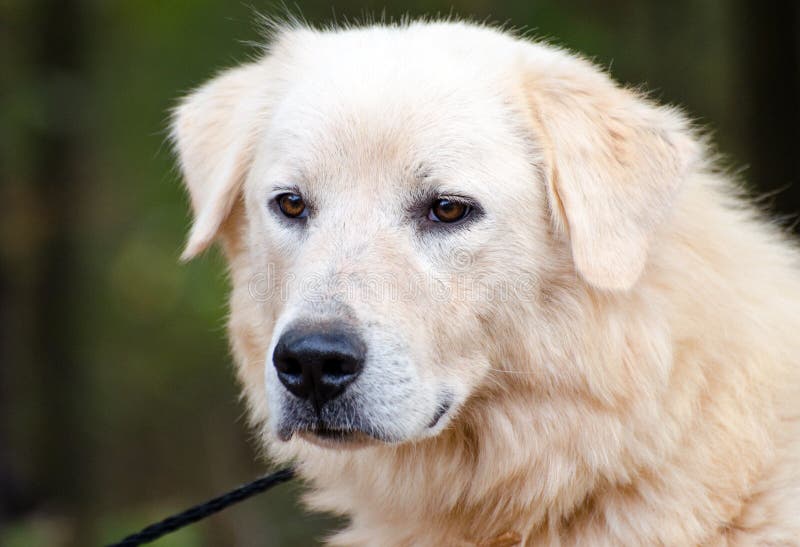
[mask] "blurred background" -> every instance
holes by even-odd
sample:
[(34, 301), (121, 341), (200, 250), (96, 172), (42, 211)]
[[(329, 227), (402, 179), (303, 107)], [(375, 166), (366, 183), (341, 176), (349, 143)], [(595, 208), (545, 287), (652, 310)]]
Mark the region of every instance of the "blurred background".
[[(226, 285), (223, 262), (215, 251), (185, 266), (177, 260), (189, 222), (188, 209), (165, 137), (167, 111), (179, 96), (217, 72), (255, 54), (260, 38), (253, 12), (274, 13), (286, 10), (273, 4), (202, 0), (0, 0), (0, 546), (97, 545), (114, 540), (146, 523), (256, 477), (268, 469), (246, 427), (225, 339)], [(327, 0), (290, 7), (313, 23), (376, 15), (454, 13), (523, 27), (598, 60), (622, 82), (645, 85), (660, 100), (683, 105), (695, 119), (712, 130), (726, 166), (739, 175), (792, 230), (800, 210), (800, 13), (797, 1), (713, 0), (633, 1), (548, 0), (372, 1)], [(252, 546), (313, 545), (337, 524), (333, 518), (305, 513), (297, 503), (303, 485), (291, 483), (156, 543), (162, 546)]]

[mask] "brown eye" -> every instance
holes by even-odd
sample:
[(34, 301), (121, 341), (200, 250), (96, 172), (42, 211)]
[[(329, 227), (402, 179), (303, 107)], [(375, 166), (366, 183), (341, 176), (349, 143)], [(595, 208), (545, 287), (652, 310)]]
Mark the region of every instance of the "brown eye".
[(292, 193), (286, 193), (278, 196), (276, 200), (281, 211), (286, 217), (293, 218), (305, 218), (308, 214), (305, 202), (300, 195)]
[(428, 214), (429, 219), (436, 222), (452, 223), (461, 220), (467, 216), (471, 210), (471, 206), (466, 203), (444, 198), (435, 201), (432, 205)]

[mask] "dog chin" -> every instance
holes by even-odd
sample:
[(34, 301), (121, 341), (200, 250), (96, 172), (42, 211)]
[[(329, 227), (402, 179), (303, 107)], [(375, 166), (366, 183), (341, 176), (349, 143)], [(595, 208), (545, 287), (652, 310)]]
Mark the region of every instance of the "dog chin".
[(385, 435), (380, 435), (372, 431), (349, 428), (338, 428), (320, 424), (287, 426), (285, 424), (277, 429), (276, 436), (280, 441), (287, 442), (296, 437), (319, 447), (335, 449), (355, 449), (373, 446), (402, 444), (406, 442), (413, 442), (436, 436), (446, 425), (446, 419), (437, 419), (435, 426), (429, 426), (417, 434), (407, 437), (392, 438)]
[(297, 432), (296, 435), (303, 440), (320, 447), (334, 449), (357, 449), (380, 444), (385, 444), (385, 442), (360, 431), (342, 430), (338, 430), (321, 428), (314, 430), (302, 430)]

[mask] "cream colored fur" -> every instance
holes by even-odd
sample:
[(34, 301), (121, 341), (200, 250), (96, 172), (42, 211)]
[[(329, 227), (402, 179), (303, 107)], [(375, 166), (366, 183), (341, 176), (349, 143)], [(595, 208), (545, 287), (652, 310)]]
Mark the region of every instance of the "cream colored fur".
[[(468, 23), (422, 23), (320, 31), (299, 27), (280, 29), (262, 59), (225, 72), (185, 99), (174, 115), (173, 134), (196, 217), (184, 257), (191, 258), (219, 236), (229, 261), (232, 281), (230, 337), (251, 416), (276, 461), (296, 461), (310, 488), (310, 507), (349, 516), (351, 524), (330, 541), (350, 545), (500, 545), (503, 534), (527, 545), (800, 545), (800, 265), (795, 247), (739, 197), (730, 179), (712, 169), (707, 150), (681, 115), (616, 85), (599, 69), (567, 52)], [(362, 386), (365, 407), (396, 440), (357, 448), (328, 448), (296, 437), (280, 443), (272, 432), (283, 398), (270, 363), (276, 336), (292, 318), (337, 315), (333, 302), (348, 304), (369, 341), (374, 377)], [(421, 236), (408, 226), (401, 208), (423, 163), (423, 178), (478, 199), (487, 214), (460, 233)], [(360, 289), (374, 273), (403, 281), (418, 273), (453, 291), (438, 299), (429, 287), (408, 298), (356, 297), (330, 289), (311, 305), (297, 286), (263, 299), (258, 295), (284, 284), (288, 277), (326, 276), (343, 272)], [(285, 228), (267, 210), (270, 183), (295, 184), (317, 201), (305, 233)], [(455, 395), (454, 407), (435, 430), (423, 429), (443, 385)], [(473, 297), (474, 286), (514, 285), (519, 278), (531, 281), (505, 299)], [(413, 396), (381, 379), (390, 369), (413, 380)]]

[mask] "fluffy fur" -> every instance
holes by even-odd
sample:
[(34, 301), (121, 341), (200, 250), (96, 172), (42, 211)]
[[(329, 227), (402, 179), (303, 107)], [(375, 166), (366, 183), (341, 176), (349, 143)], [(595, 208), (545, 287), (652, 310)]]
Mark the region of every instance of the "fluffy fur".
[[(567, 52), (488, 28), (459, 23), (418, 23), (320, 31), (298, 26), (279, 29), (262, 59), (224, 72), (182, 101), (173, 118), (173, 135), (196, 217), (184, 257), (190, 258), (219, 238), (229, 261), (232, 281), (230, 338), (251, 417), (276, 461), (295, 461), (311, 486), (310, 506), (348, 516), (351, 524), (330, 541), (345, 545), (800, 545), (800, 273), (796, 248), (739, 196), (732, 182), (714, 170), (705, 146), (679, 112), (659, 106), (615, 84), (595, 66)], [(330, 447), (296, 435), (285, 443), (274, 436), (292, 401), (275, 378), (270, 355), (278, 336), (292, 321), (344, 316), (361, 331), (370, 348), (364, 377), (353, 387), (349, 410), (384, 441)], [(463, 228), (438, 232), (409, 215), (407, 205), (432, 190), (474, 198), (482, 206), (482, 216)], [(266, 205), (286, 186), (303, 193), (315, 206), (305, 226), (289, 226)], [(401, 286), (424, 278), (414, 294), (364, 290), (375, 276)], [(444, 392), (454, 403), (435, 428), (428, 425)], [(323, 280), (313, 299), (299, 280)], [(347, 290), (329, 280), (347, 278)]]

